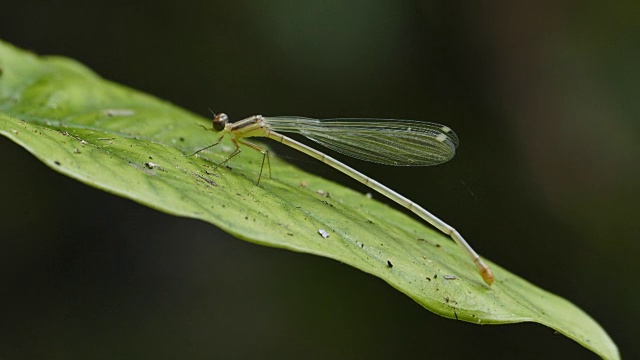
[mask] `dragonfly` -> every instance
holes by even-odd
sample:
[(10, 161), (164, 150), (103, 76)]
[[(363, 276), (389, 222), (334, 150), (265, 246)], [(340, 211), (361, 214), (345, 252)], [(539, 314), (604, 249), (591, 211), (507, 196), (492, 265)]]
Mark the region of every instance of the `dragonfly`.
[(412, 212), (448, 236), (461, 247), (475, 265), (484, 282), (490, 286), (494, 281), (493, 273), (483, 260), (461, 235), (458, 231), (419, 205), (397, 192), (328, 155), (314, 148), (286, 136), (280, 133), (295, 133), (337, 152), (362, 160), (393, 166), (428, 166), (441, 164), (453, 158), (459, 143), (458, 137), (449, 127), (434, 123), (409, 120), (367, 118), (363, 119), (340, 118), (332, 119), (319, 119), (291, 116), (268, 117), (256, 115), (232, 123), (225, 113), (214, 114), (211, 130), (220, 134), (216, 142), (189, 155), (192, 156), (218, 145), (228, 135), (236, 148), (220, 165), (226, 164), (242, 151), (241, 144), (262, 153), (263, 157), (261, 168), (257, 183), (259, 184), (266, 159), (270, 171), (269, 155), (267, 149), (246, 140), (248, 138), (262, 137), (274, 140), (314, 158), (358, 181)]

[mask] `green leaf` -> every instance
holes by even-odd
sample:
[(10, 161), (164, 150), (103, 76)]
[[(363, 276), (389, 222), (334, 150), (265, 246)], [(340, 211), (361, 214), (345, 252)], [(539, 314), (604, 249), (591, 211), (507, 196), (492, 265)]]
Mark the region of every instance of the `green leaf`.
[[(102, 79), (81, 64), (69, 59), (57, 57), (39, 57), (0, 42), (0, 133), (26, 149), (54, 170), (85, 183), (167, 213), (205, 220), (245, 241), (333, 258), (379, 277), (429, 310), (443, 316), (479, 324), (500, 324), (530, 321), (548, 326), (569, 337), (606, 359), (619, 359), (617, 347), (600, 326), (580, 309), (564, 299), (540, 289), (494, 264), (489, 264), (495, 273), (496, 283), (490, 287), (483, 283), (473, 264), (449, 238), (406, 215), (354, 191), (304, 172), (274, 157), (271, 162), (273, 178), (264, 175), (260, 185), (255, 186), (263, 156), (249, 149), (233, 160), (233, 170), (214, 167), (234, 149), (227, 141), (213, 150), (196, 157), (184, 156), (215, 141), (215, 135), (202, 129), (200, 125), (211, 126), (209, 121), (156, 98)], [(329, 233), (328, 239), (319, 234), (320, 228)]]

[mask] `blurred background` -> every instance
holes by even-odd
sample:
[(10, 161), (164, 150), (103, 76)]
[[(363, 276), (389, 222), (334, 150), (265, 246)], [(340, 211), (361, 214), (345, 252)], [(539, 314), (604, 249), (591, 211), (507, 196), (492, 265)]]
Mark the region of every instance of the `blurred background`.
[[(640, 3), (636, 1), (602, 2), (540, 1), (523, 4), (502, 0), (486, 5), (438, 1), (357, 0), (353, 1), (70, 1), (59, 2), (25, 1), (3, 6), (0, 38), (40, 54), (58, 54), (78, 59), (106, 78), (155, 95), (207, 117), (211, 108), (237, 119), (254, 114), (329, 117), (379, 117), (412, 119), (445, 123), (456, 131), (462, 142), (455, 160), (434, 168), (393, 168), (346, 159), (347, 163), (418, 202), (458, 229), (482, 255), (541, 287), (574, 302), (601, 324), (626, 356), (640, 353), (635, 325), (640, 320), (638, 275), (640, 176)], [(598, 358), (576, 343), (539, 324), (481, 326), (440, 318), (376, 278), (331, 260), (248, 244), (202, 222), (169, 216), (97, 190), (53, 172), (11, 141), (0, 137), (0, 239), (0, 283), (0, 359), (279, 358), (385, 358), (483, 359)], [(296, 165), (364, 192), (364, 188), (322, 165), (292, 153)]]

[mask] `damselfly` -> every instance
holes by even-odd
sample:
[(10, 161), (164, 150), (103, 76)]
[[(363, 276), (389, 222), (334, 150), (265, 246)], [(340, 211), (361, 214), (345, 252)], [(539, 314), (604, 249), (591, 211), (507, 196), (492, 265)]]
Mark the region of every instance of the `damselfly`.
[(447, 161), (453, 157), (458, 144), (458, 138), (450, 128), (437, 124), (406, 120), (384, 119), (318, 119), (299, 117), (265, 117), (257, 115), (232, 123), (228, 123), (228, 117), (225, 113), (214, 114), (213, 131), (222, 133), (217, 142), (201, 149), (190, 155), (196, 154), (219, 144), (228, 133), (236, 149), (220, 165), (226, 163), (241, 152), (241, 144), (261, 152), (263, 157), (258, 183), (261, 177), (265, 159), (269, 162), (268, 151), (264, 148), (245, 140), (250, 137), (267, 137), (308, 155), (344, 173), (413, 212), (445, 234), (449, 235), (466, 253), (473, 261), (484, 281), (490, 286), (494, 280), (493, 273), (480, 257), (455, 229), (412, 201), (371, 178), (319, 151), (279, 133), (280, 132), (298, 133), (313, 141), (345, 155), (364, 160), (388, 165), (405, 166), (421, 166), (436, 165)]

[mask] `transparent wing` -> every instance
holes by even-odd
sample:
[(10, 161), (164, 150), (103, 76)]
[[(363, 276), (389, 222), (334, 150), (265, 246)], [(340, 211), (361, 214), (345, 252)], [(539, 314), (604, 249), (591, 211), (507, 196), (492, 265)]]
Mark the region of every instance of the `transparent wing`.
[(346, 155), (363, 160), (389, 165), (402, 166), (424, 166), (440, 164), (449, 160), (454, 156), (458, 143), (458, 138), (452, 130), (445, 126), (438, 124), (407, 120), (385, 119), (317, 119), (298, 117), (264, 117), (264, 120), (271, 130), (278, 132), (298, 133), (328, 148)]

